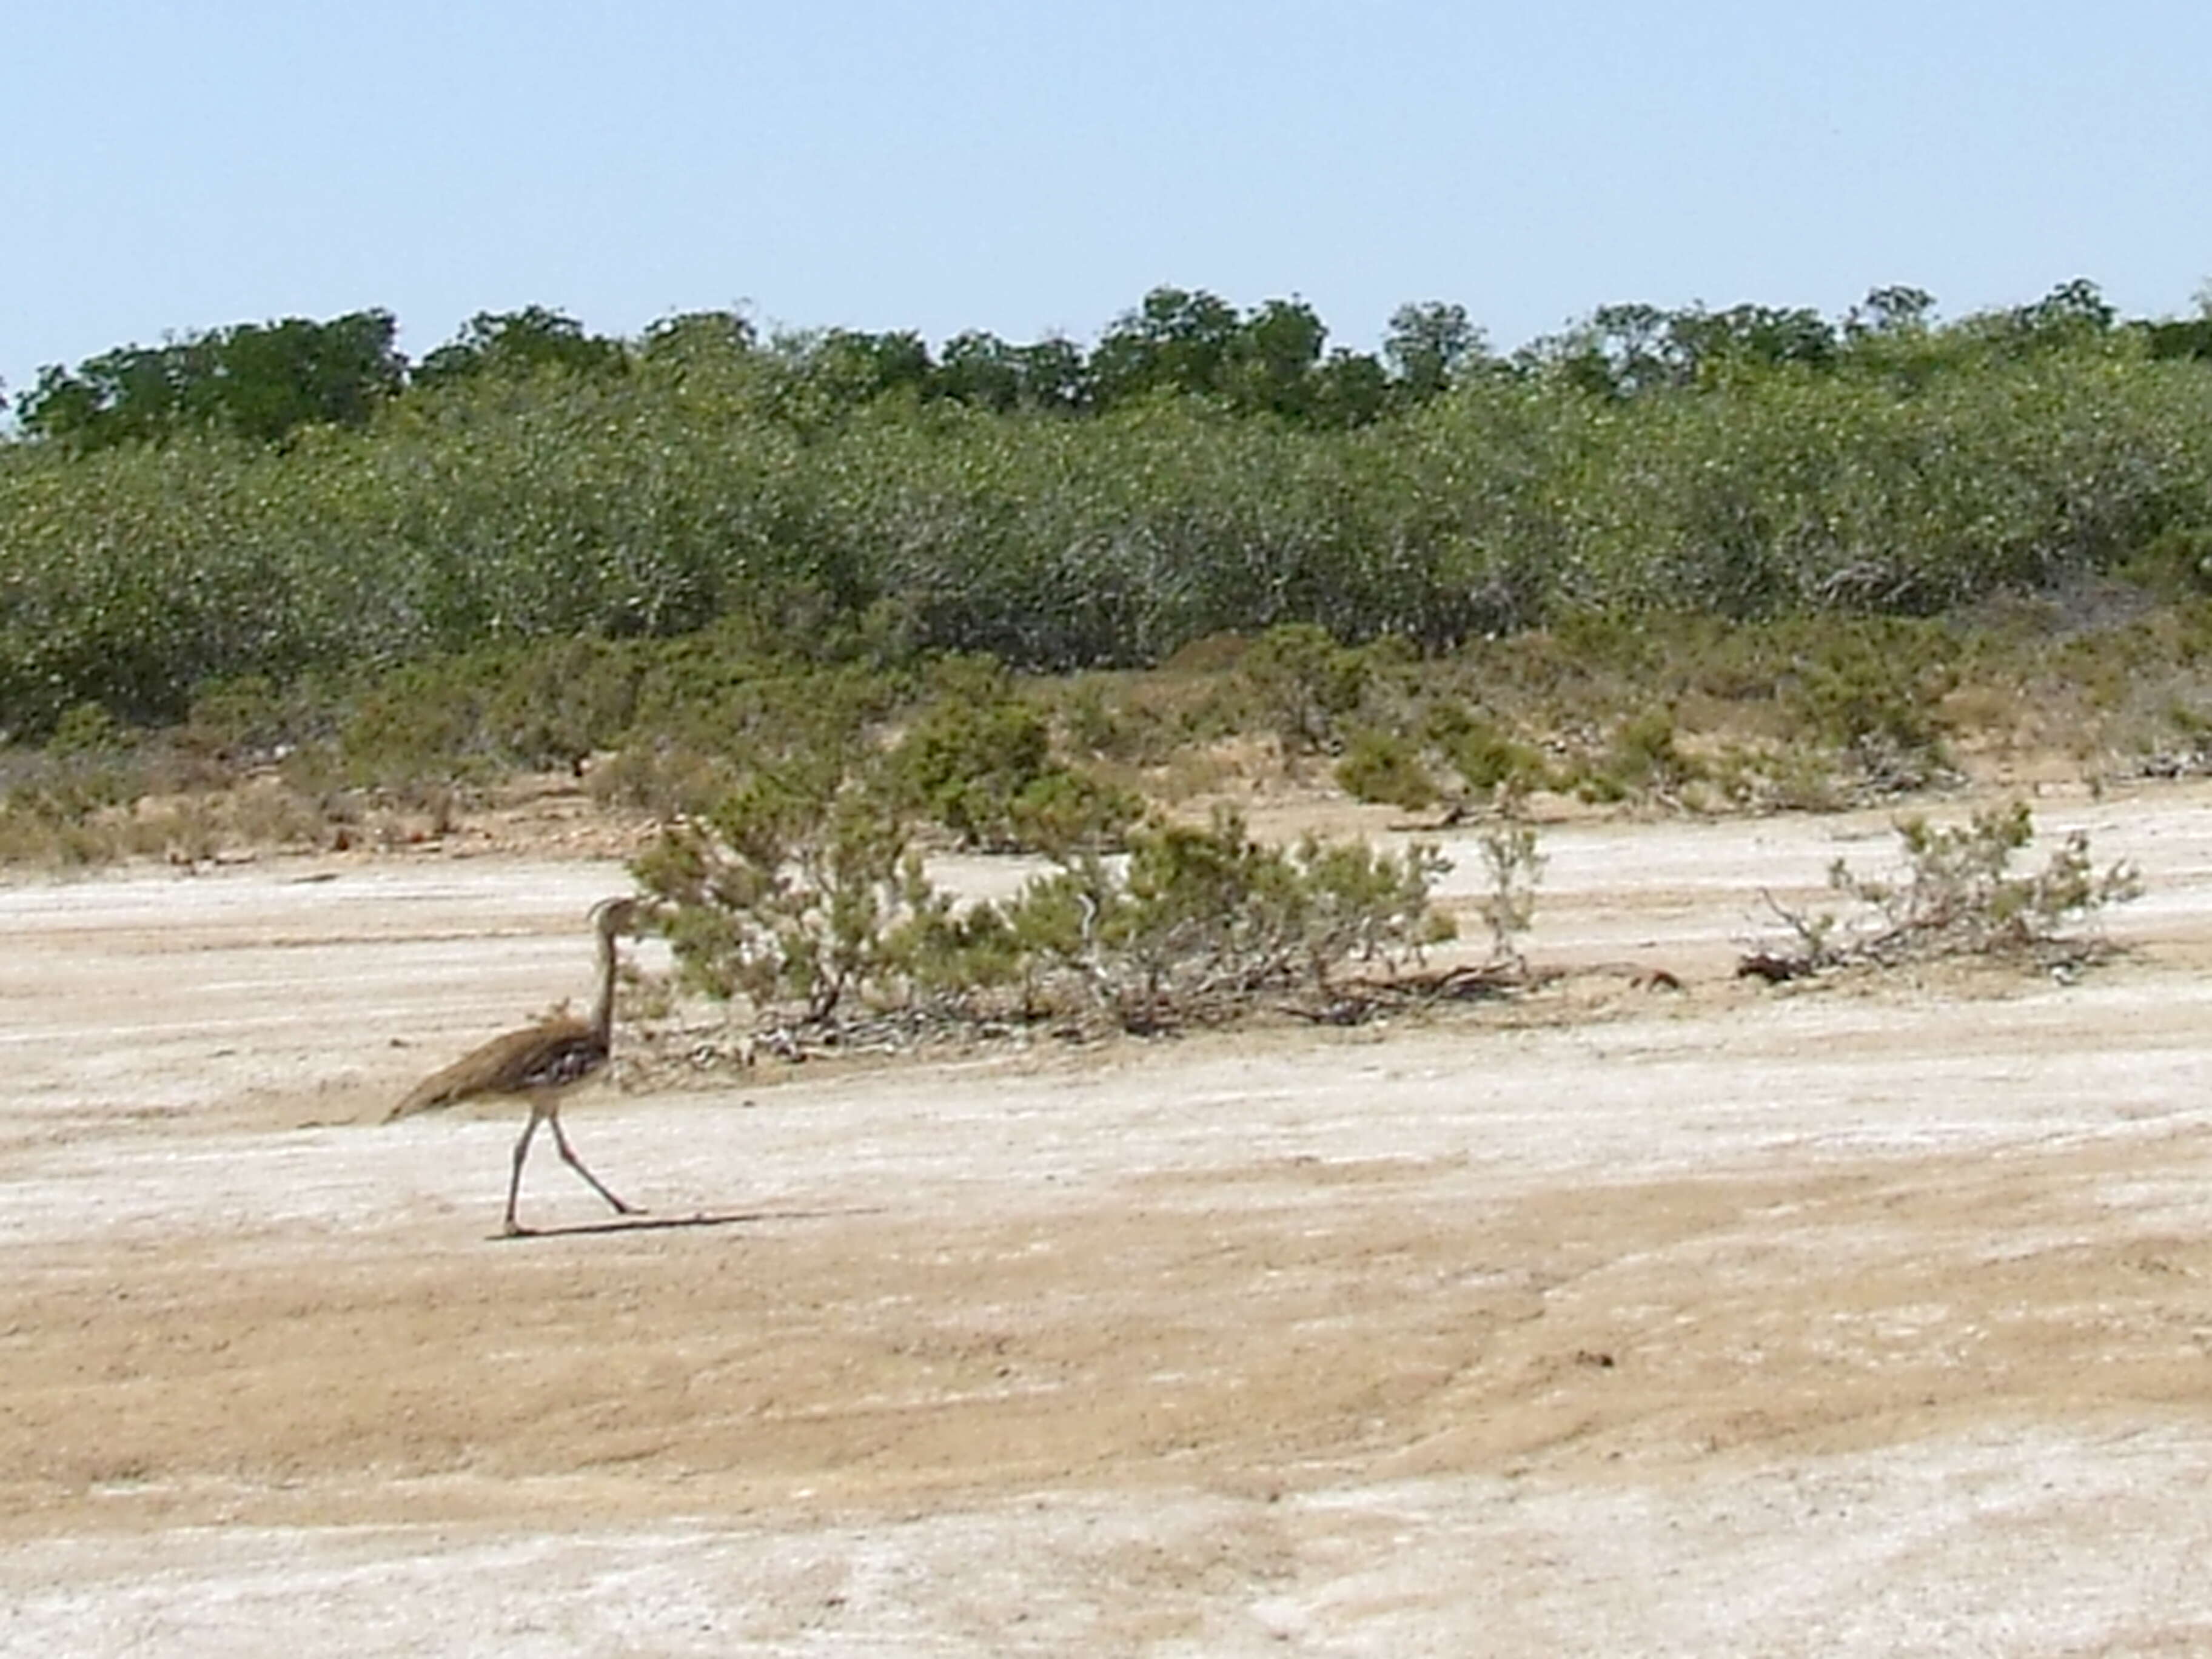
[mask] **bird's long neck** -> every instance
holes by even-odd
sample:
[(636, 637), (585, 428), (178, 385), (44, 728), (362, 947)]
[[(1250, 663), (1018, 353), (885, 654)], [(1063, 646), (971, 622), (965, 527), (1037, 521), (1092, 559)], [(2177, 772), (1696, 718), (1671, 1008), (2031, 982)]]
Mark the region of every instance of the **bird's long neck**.
[(602, 1049), (610, 1048), (617, 969), (617, 949), (611, 918), (602, 921), (596, 933), (597, 949), (598, 983), (590, 1018), (591, 1029)]

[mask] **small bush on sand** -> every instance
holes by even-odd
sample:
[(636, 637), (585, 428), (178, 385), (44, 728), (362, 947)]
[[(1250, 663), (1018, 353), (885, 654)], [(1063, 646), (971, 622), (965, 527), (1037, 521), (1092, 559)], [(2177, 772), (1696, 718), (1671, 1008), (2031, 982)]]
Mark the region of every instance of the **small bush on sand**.
[(1510, 811), (1485, 828), (1478, 842), (1490, 886), (1480, 902), (1480, 913), (1491, 935), (1492, 963), (1520, 964), (1522, 959), (1517, 940), (1534, 923), (1534, 892), (1545, 863), (1534, 827), (1516, 811)]
[(1419, 960), (1425, 948), (1452, 936), (1449, 919), (1431, 907), (1430, 891), (1449, 865), (1433, 847), (1417, 843), (1399, 858), (1358, 843), (1326, 842), (1310, 836), (1288, 849), (1253, 842), (1240, 815), (1222, 810), (1204, 828), (1154, 821), (1131, 834), (1126, 866), (1085, 856), (1030, 884), (1005, 912), (1013, 935), (1033, 954), (1026, 978), (1062, 1011), (1102, 1016), (1125, 1030), (1144, 1031), (1236, 1015), (1264, 994), (1333, 994), (1334, 978), (1352, 964), (1391, 974)]
[(2099, 872), (2092, 862), (2087, 830), (2070, 831), (2038, 872), (2014, 873), (2011, 862), (2034, 837), (2031, 813), (2024, 802), (1976, 813), (1964, 827), (1939, 827), (1916, 815), (1896, 824), (1905, 864), (1887, 877), (1863, 877), (1838, 857), (1828, 871), (1828, 887), (1856, 907), (1846, 913), (1800, 911), (1768, 901), (1791, 933), (1788, 945), (1746, 956), (1738, 971), (1777, 980), (1844, 965), (1893, 966), (1946, 957), (1974, 956), (2019, 958), (2040, 964), (2079, 963), (2100, 955), (2101, 945), (2089, 930), (2106, 905), (2132, 901), (2142, 891), (2139, 874), (2124, 860)]
[(1448, 864), (1433, 847), (1416, 844), (1401, 856), (1310, 837), (1287, 849), (1254, 842), (1240, 817), (1224, 811), (1201, 827), (1152, 820), (1128, 830), (1124, 857), (1069, 842), (1055, 853), (1056, 867), (1004, 902), (960, 906), (932, 884), (909, 842), (912, 815), (902, 793), (878, 773), (830, 768), (759, 775), (699, 821), (672, 826), (635, 866), (643, 886), (667, 906), (665, 927), (684, 986), (720, 1000), (744, 1000), (757, 1028), (838, 1030), (875, 1018), (917, 1018), (953, 1026), (1042, 1018), (1146, 1032), (1236, 1016), (1265, 995), (1330, 997), (1346, 969), (1395, 974), (1453, 931), (1430, 896)]

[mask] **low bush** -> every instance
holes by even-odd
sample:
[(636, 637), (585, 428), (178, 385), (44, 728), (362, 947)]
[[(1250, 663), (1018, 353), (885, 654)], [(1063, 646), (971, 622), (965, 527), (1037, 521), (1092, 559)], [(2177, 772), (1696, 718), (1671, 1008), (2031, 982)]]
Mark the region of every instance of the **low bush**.
[(1433, 847), (1416, 842), (1401, 858), (1376, 852), (1363, 843), (1330, 843), (1310, 836), (1286, 850), (1253, 842), (1240, 815), (1223, 809), (1204, 828), (1156, 821), (1133, 833), (1125, 866), (1086, 857), (1031, 884), (1006, 910), (1014, 937), (1030, 941), (1037, 958), (1026, 976), (1030, 985), (1048, 987), (1058, 1007), (1102, 1015), (1125, 1030), (1146, 1031), (1242, 1012), (1261, 993), (1330, 994), (1333, 979), (1350, 965), (1395, 973), (1452, 934), (1449, 919), (1430, 905), (1430, 890), (1450, 866)]
[(1432, 847), (1416, 845), (1401, 856), (1310, 838), (1286, 850), (1255, 842), (1240, 817), (1223, 811), (1202, 828), (1152, 820), (1128, 830), (1124, 856), (1069, 847), (1010, 901), (959, 906), (928, 880), (899, 796), (853, 774), (763, 781), (733, 796), (702, 822), (673, 827), (636, 862), (641, 883), (671, 908), (667, 929), (684, 986), (724, 1001), (743, 999), (757, 1026), (843, 1026), (865, 1015), (919, 1011), (939, 1021), (1053, 1020), (1147, 1032), (1234, 1016), (1266, 995), (1327, 997), (1345, 971), (1395, 973), (1452, 932), (1429, 896), (1448, 864)]
[(1249, 684), (1264, 720), (1290, 757), (1321, 751), (1334, 746), (1339, 722), (1358, 708), (1369, 679), (1370, 664), (1364, 653), (1339, 644), (1326, 629), (1313, 622), (1285, 623), (1270, 628), (1243, 653), (1237, 666)]
[(893, 940), (902, 924), (923, 912), (929, 895), (918, 859), (908, 854), (909, 825), (896, 800), (869, 780), (847, 777), (833, 767), (757, 773), (699, 821), (672, 826), (636, 862), (641, 884), (670, 907), (665, 927), (684, 986), (724, 1001), (742, 994), (755, 1008), (812, 1022), (830, 1020), (849, 994), (878, 992), (897, 964)]
[(2091, 860), (2087, 831), (2070, 831), (2039, 872), (2015, 874), (2012, 861), (2033, 839), (2033, 817), (2024, 802), (1975, 813), (1965, 826), (1939, 827), (1916, 815), (1897, 823), (1903, 866), (1887, 876), (1864, 877), (1838, 857), (1827, 873), (1829, 888), (1856, 907), (1847, 913), (1803, 911), (1772, 905), (1791, 935), (1788, 945), (1746, 956), (1739, 971), (1778, 979), (1848, 964), (1887, 967), (1958, 955), (2007, 957), (2047, 964), (2091, 960), (2102, 948), (2091, 929), (2105, 906), (2132, 901), (2142, 891), (2139, 873), (2124, 861), (2098, 871)]
[(1420, 754), (1419, 746), (1408, 738), (1389, 731), (1370, 728), (1353, 732), (1333, 774), (1339, 786), (1358, 800), (1399, 806), (1410, 811), (1422, 811), (1436, 804), (1442, 793)]
[(1510, 811), (1486, 826), (1477, 841), (1490, 886), (1480, 902), (1480, 913), (1491, 935), (1492, 963), (1521, 963), (1518, 939), (1533, 925), (1535, 891), (1546, 861), (1534, 825)]
[(1063, 763), (1054, 755), (1049, 722), (1042, 708), (1016, 695), (1010, 673), (989, 658), (952, 658), (935, 665), (931, 676), (936, 695), (915, 719), (888, 757), (890, 771), (915, 807), (952, 832), (964, 847), (1002, 851), (1026, 848), (1052, 852), (1112, 845), (1142, 811), (1137, 799)]

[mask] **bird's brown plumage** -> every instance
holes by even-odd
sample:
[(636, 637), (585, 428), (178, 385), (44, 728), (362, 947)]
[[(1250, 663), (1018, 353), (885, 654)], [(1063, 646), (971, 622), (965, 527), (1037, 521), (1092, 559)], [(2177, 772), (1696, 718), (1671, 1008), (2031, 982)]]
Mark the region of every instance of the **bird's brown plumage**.
[(521, 1170), (531, 1141), (541, 1120), (551, 1127), (561, 1157), (619, 1213), (634, 1209), (605, 1188), (582, 1164), (567, 1141), (557, 1116), (561, 1096), (571, 1086), (604, 1068), (610, 1056), (617, 957), (614, 936), (635, 925), (637, 906), (630, 898), (602, 901), (590, 913), (598, 952), (598, 981), (592, 1010), (588, 1018), (560, 1013), (493, 1038), (422, 1081), (393, 1108), (386, 1121), (477, 1097), (511, 1097), (528, 1101), (531, 1115), (514, 1150), (504, 1227), (510, 1235), (520, 1231), (514, 1216)]
[(474, 1097), (495, 1095), (521, 1095), (539, 1088), (563, 1086), (582, 1079), (605, 1065), (609, 1051), (585, 1020), (571, 1016), (552, 1016), (532, 1025), (497, 1036), (422, 1081), (391, 1110), (390, 1120), (451, 1105)]

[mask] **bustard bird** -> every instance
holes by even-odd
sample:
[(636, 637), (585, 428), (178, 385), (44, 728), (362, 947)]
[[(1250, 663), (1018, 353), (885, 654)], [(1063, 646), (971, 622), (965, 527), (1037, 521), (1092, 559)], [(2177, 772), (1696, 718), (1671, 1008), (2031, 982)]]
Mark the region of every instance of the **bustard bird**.
[(602, 901), (589, 912), (598, 952), (598, 988), (588, 1019), (561, 1012), (492, 1039), (421, 1082), (391, 1111), (386, 1121), (481, 1097), (513, 1097), (528, 1103), (529, 1117), (514, 1148), (502, 1231), (510, 1237), (523, 1231), (515, 1217), (520, 1182), (528, 1149), (541, 1121), (550, 1126), (561, 1157), (619, 1214), (637, 1212), (604, 1185), (577, 1157), (557, 1120), (560, 1101), (569, 1088), (604, 1069), (609, 1058), (617, 963), (616, 935), (634, 928), (638, 909), (636, 900), (621, 897)]

